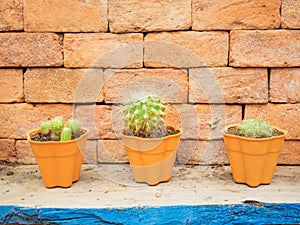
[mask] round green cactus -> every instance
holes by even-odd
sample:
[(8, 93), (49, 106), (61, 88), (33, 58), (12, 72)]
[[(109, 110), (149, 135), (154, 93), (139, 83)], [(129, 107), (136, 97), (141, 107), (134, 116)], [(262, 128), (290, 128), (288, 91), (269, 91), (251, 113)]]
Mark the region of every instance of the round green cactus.
[(60, 139), (60, 135), (64, 126), (64, 121), (62, 117), (56, 117), (51, 121), (50, 125), (51, 123), (51, 139), (54, 140), (58, 140)]
[(44, 122), (40, 125), (42, 126), (40, 127), (43, 134), (48, 134), (49, 133), (51, 129), (51, 125), (50, 122)]
[(80, 132), (81, 128), (81, 124), (79, 120), (75, 119), (70, 119), (69, 121), (68, 119), (67, 126), (70, 130), (71, 130), (73, 134), (76, 134)]
[(67, 141), (71, 140), (72, 136), (72, 132), (70, 128), (67, 127), (63, 128), (63, 129), (60, 136), (60, 140), (63, 141)]
[(129, 131), (133, 135), (135, 136), (148, 138), (149, 137), (161, 137), (166, 135), (166, 131), (167, 129), (164, 121), (166, 105), (158, 98), (153, 97), (149, 97), (145, 100), (139, 100), (129, 103), (124, 111), (125, 121), (125, 130)]
[(259, 138), (264, 138), (271, 137), (273, 134), (273, 129), (271, 125), (267, 122), (266, 121), (262, 121), (251, 119), (247, 120), (243, 120), (239, 127), (239, 132), (242, 136), (254, 138), (261, 137)]

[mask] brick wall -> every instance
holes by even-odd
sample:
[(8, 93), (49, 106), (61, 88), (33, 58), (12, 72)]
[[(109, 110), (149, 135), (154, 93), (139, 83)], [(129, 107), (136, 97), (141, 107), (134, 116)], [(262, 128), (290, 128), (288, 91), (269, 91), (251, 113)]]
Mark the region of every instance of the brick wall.
[(183, 127), (183, 135), (178, 154), (178, 163), (228, 163), (222, 140), (221, 130), (225, 124), (241, 122), (242, 118), (256, 117), (269, 120), (273, 124), (289, 131), (279, 163), (286, 164), (300, 164), (300, 12), (300, 0), (252, 0), (248, 1), (228, 0), (166, 0), (162, 1), (138, 0), (5, 0), (0, 3), (0, 161), (24, 164), (36, 163), (26, 140), (26, 133), (29, 129), (37, 127), (42, 121), (61, 115), (67, 119), (74, 115), (82, 120), (85, 127), (90, 130), (89, 140), (84, 157), (87, 163), (106, 162), (127, 162), (126, 154), (118, 137), (118, 103), (141, 91), (148, 91), (162, 97), (173, 104), (167, 120)]

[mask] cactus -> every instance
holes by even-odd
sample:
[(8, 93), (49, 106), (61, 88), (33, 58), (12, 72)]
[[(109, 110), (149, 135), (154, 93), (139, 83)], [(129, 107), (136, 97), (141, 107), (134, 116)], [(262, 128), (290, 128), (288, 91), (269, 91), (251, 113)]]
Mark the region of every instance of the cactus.
[(41, 128), (42, 134), (48, 134), (49, 133), (51, 128), (51, 124), (48, 122), (44, 122), (41, 124)]
[(242, 136), (254, 138), (264, 138), (271, 137), (273, 134), (273, 129), (271, 125), (267, 122), (265, 121), (253, 120), (255, 119), (252, 119), (248, 120), (243, 120), (240, 126), (239, 127), (239, 132)]
[(72, 136), (72, 132), (70, 128), (67, 127), (63, 128), (63, 129), (60, 136), (60, 140), (63, 141), (67, 141), (71, 140)]
[(129, 103), (126, 108), (123, 112), (125, 117), (125, 130), (132, 135), (139, 137), (149, 138), (153, 137), (153, 138), (166, 136), (167, 130), (164, 119), (166, 106), (159, 98), (149, 97), (145, 100), (139, 100)]
[(79, 120), (75, 119), (74, 120), (70, 119), (69, 121), (68, 119), (67, 126), (69, 129), (70, 127), (70, 131), (71, 130), (73, 134), (75, 134), (79, 133), (81, 128), (81, 124)]
[(51, 123), (51, 139), (55, 141), (58, 141), (60, 139), (60, 135), (64, 126), (64, 121), (62, 117), (56, 117), (51, 121), (50, 125)]

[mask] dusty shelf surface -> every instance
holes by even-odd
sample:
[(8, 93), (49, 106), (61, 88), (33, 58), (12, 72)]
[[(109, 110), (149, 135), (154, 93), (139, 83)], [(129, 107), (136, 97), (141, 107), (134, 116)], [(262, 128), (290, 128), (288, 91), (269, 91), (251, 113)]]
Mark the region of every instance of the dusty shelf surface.
[(122, 208), (135, 207), (189, 205), (196, 205), (237, 204), (246, 203), (250, 204), (271, 203), (300, 203), (300, 166), (277, 166), (271, 185), (261, 185), (255, 188), (252, 188), (244, 184), (237, 184), (232, 180), (231, 171), (229, 166), (199, 166), (177, 165), (175, 166), (172, 179), (166, 183), (161, 183), (155, 186), (149, 186), (143, 183), (135, 183), (133, 179), (129, 165), (125, 164), (105, 164), (103, 165), (83, 165), (80, 180), (73, 184), (71, 188), (53, 188), (49, 189), (44, 187), (37, 165), (26, 165), (14, 166), (0, 165), (0, 205), (12, 205), (28, 207), (47, 208)]

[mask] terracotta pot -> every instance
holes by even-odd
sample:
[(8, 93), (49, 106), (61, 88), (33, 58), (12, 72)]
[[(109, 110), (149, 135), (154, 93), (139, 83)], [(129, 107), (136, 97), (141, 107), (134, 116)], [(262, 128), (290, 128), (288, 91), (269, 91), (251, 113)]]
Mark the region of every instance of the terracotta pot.
[(149, 138), (141, 138), (133, 136), (127, 136), (121, 133), (123, 142), (125, 147), (132, 171), (134, 178), (136, 182), (145, 182), (150, 185), (155, 185), (161, 182), (165, 182), (171, 179), (172, 172), (176, 158), (177, 147), (178, 147), (180, 140), (181, 130), (177, 128), (175, 129), (180, 131), (178, 134), (168, 136), (161, 138), (147, 139)]
[[(245, 183), (252, 187), (256, 187), (262, 184), (270, 184), (276, 167), (277, 163), (284, 141), (287, 131), (277, 127), (272, 127), (279, 131), (283, 132), (283, 135), (266, 138), (257, 138), (259, 139), (236, 136), (224, 133), (224, 141), (227, 151), (233, 176), (234, 181), (238, 183)], [(240, 124), (235, 124), (226, 127), (226, 131), (231, 127), (238, 127)]]
[(30, 137), (40, 131), (40, 129), (36, 129), (31, 131), (27, 135), (27, 140), (30, 142), (31, 148), (38, 164), (39, 169), (45, 186), (48, 188), (59, 186), (62, 187), (70, 187), (74, 181), (78, 181), (80, 177), (80, 173), (82, 162), (82, 155), (81, 151), (83, 151), (86, 145), (88, 132), (82, 129), (85, 133), (78, 138), (73, 140), (63, 142), (57, 141), (42, 142), (32, 141)]

